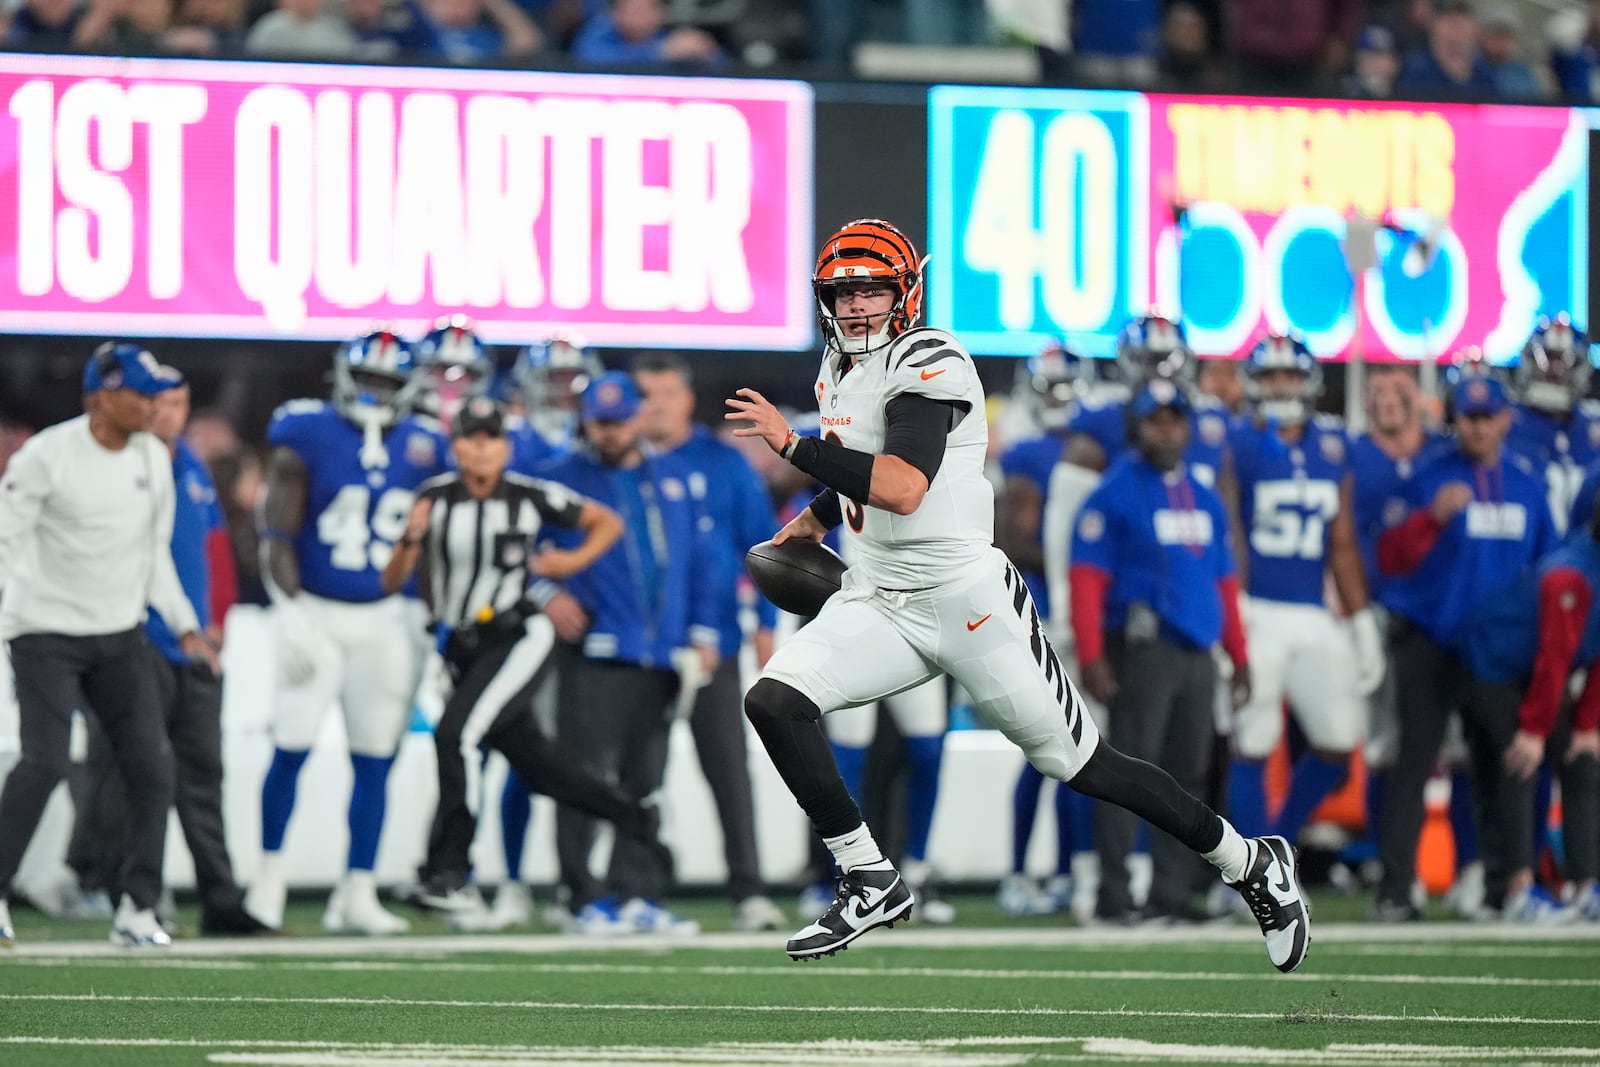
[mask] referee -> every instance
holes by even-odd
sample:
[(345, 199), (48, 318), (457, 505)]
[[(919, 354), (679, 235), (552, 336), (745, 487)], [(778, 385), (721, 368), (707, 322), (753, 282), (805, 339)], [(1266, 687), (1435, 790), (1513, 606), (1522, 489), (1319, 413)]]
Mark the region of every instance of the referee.
[[(561, 486), (506, 471), (511, 454), (503, 407), (481, 396), (462, 406), (453, 425), (452, 448), (459, 470), (424, 483), (405, 531), (381, 577), (385, 591), (396, 592), (419, 570), (453, 688), (435, 730), (439, 794), (418, 901), (441, 910), (467, 910), (480, 904), (469, 883), (469, 851), (477, 825), (472, 805), (479, 797), (478, 783), (467, 781), (480, 765), (479, 748), (501, 751), (526, 787), (606, 820), (669, 862), (671, 856), (656, 838), (660, 814), (589, 770), (578, 756), (538, 727), (530, 704), (556, 640), (554, 625), (538, 608), (559, 591), (553, 583), (582, 571), (616, 542), (624, 530), (618, 514)], [(534, 546), (546, 524), (580, 530), (585, 536), (575, 548), (539, 550)]]
[(111, 930), (112, 942), (134, 948), (169, 944), (157, 918), (168, 810), (173, 800), (174, 771), (149, 644), (142, 630), (148, 604), (168, 621), (184, 654), (219, 670), (214, 652), (201, 635), (195, 612), (184, 594), (170, 554), (175, 492), (167, 447), (145, 430), (153, 415), (153, 397), (178, 383), (148, 353), (134, 344), (112, 342), (98, 348), (84, 370), (85, 415), (47, 429), (30, 439), (12, 459), (0, 488), (0, 637), (8, 642), (19, 704), (21, 757), (0, 791), (0, 946), (13, 938), (7, 903), (11, 884), (50, 794), (68, 769), (71, 713), (87, 707), (101, 722), (126, 786), (127, 815), (121, 876), (122, 899)]

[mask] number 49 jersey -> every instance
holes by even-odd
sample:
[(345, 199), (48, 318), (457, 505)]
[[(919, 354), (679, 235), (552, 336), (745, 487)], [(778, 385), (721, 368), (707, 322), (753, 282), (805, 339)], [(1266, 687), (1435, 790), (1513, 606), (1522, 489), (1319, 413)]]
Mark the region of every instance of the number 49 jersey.
[(908, 516), (844, 500), (843, 546), (847, 557), (873, 587), (888, 589), (915, 589), (946, 583), (980, 566), (993, 545), (994, 517), (993, 489), (984, 472), (988, 441), (984, 394), (971, 357), (952, 334), (921, 327), (902, 334), (885, 351), (855, 365), (841, 376), (842, 358), (830, 350), (824, 358), (815, 386), (823, 437), (874, 455), (883, 452), (887, 425), (886, 404), (905, 392), (965, 405), (966, 413), (947, 436), (944, 458), (920, 505)]
[(364, 467), (360, 457), (364, 432), (340, 415), (333, 406), (318, 400), (296, 400), (279, 407), (268, 426), (267, 439), (272, 445), (291, 449), (305, 465), (308, 480), (305, 522), (294, 542), (303, 588), (314, 595), (343, 602), (366, 603), (385, 598), (378, 578), (405, 526), (419, 484), (448, 470), (449, 441), (432, 421), (409, 415), (387, 430), (382, 440), (388, 457), (388, 466)]
[(1234, 422), (1231, 438), (1239, 494), (1241, 520), (1249, 550), (1248, 595), (1280, 602), (1324, 606), (1324, 581), (1327, 529), (1340, 508), (1340, 487), (1347, 468), (1345, 432), (1339, 421), (1319, 415), (1307, 422), (1302, 440), (1296, 445), (1285, 444), (1271, 427), (1244, 420)]

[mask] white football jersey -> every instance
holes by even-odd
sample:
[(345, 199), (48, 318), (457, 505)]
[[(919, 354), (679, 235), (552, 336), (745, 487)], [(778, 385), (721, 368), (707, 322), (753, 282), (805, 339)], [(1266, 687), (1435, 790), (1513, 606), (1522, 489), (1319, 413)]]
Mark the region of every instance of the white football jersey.
[(971, 357), (951, 333), (922, 327), (897, 337), (882, 355), (876, 354), (840, 375), (845, 359), (830, 349), (825, 356), (815, 386), (824, 437), (873, 455), (881, 454), (886, 441), (886, 404), (898, 394), (911, 393), (967, 405), (966, 414), (948, 436), (944, 459), (919, 507), (905, 516), (852, 501), (842, 501), (844, 555), (871, 585), (885, 589), (914, 589), (940, 585), (973, 571), (992, 549), (994, 520), (993, 489), (984, 472), (988, 435), (984, 393)]

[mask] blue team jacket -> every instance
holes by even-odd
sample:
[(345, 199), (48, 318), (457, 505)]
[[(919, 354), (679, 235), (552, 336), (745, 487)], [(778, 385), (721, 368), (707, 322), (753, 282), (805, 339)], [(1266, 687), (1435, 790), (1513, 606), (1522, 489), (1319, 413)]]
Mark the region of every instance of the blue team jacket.
[[(738, 582), (745, 572), (744, 557), (749, 548), (770, 538), (779, 526), (767, 486), (739, 450), (723, 442), (703, 426), (696, 426), (689, 440), (664, 456), (688, 468), (687, 482), (691, 496), (703, 510), (702, 522), (709, 520), (718, 529), (715, 592), (722, 657), (737, 656), (744, 640), (738, 617)], [(776, 625), (777, 609), (757, 593), (756, 606), (759, 626), (770, 629)]]
[[(543, 467), (541, 475), (616, 510), (624, 521), (624, 536), (592, 566), (563, 583), (589, 613), (592, 622), (582, 644), (585, 656), (670, 669), (672, 650), (691, 644), (720, 645), (716, 600), (721, 532), (690, 496), (688, 481), (692, 472), (672, 457), (647, 455), (643, 463), (631, 469), (606, 466), (590, 448), (581, 447)], [(571, 544), (577, 531), (560, 531), (556, 543)]]

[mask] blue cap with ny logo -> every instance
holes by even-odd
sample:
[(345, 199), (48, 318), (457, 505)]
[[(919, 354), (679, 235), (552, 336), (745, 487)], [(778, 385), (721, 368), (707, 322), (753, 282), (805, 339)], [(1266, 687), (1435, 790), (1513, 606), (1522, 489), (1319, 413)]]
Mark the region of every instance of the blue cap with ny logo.
[(146, 396), (152, 396), (184, 384), (183, 376), (173, 368), (161, 366), (147, 350), (129, 342), (107, 342), (96, 349), (84, 369), (83, 392), (87, 394), (108, 390), (131, 390)]

